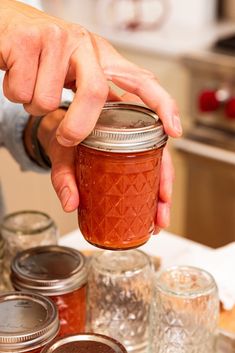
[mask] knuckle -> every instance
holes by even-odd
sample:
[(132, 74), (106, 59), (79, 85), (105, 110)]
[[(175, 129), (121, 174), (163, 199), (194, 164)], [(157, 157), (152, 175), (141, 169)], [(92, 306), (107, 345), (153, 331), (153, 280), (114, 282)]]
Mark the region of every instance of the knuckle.
[(109, 92), (109, 88), (107, 82), (101, 81), (100, 82), (96, 82), (94, 85), (93, 83), (87, 93), (92, 99), (95, 99), (101, 101), (106, 100), (107, 97)]
[(44, 111), (49, 111), (47, 112), (53, 111), (57, 109), (60, 103), (60, 98), (55, 96), (44, 96), (46, 95), (42, 96), (35, 97), (35, 103), (37, 106), (39, 108)]
[(63, 43), (67, 37), (67, 33), (65, 29), (57, 24), (55, 23), (50, 23), (49, 25), (48, 23), (45, 29), (45, 33), (46, 37), (48, 40), (52, 40), (54, 43), (57, 42), (61, 42)]

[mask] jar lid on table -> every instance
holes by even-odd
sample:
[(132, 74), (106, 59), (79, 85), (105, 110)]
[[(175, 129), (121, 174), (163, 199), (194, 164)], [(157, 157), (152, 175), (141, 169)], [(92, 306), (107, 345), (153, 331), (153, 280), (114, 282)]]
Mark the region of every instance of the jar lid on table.
[(103, 335), (97, 334), (76, 334), (78, 335), (73, 335), (61, 338), (55, 340), (49, 344), (43, 349), (41, 353), (65, 353), (78, 352), (83, 353), (87, 352), (92, 353), (127, 353), (125, 348), (117, 341), (112, 338)]
[(27, 290), (34, 291), (47, 296), (62, 295), (73, 291), (82, 287), (87, 281), (87, 266), (85, 256), (78, 251), (69, 247), (59, 246), (44, 246), (33, 248), (20, 252), (14, 259), (11, 268), (11, 279), (14, 287), (19, 290)]
[(59, 322), (58, 313), (55, 304), (49, 299), (37, 294), (21, 292), (7, 292), (0, 295), (0, 352), (30, 352), (30, 351), (43, 346), (50, 342), (57, 334), (59, 329)]
[(90, 148), (105, 151), (126, 153), (131, 152), (140, 152), (158, 148), (165, 145), (168, 137), (164, 130), (163, 125), (161, 121), (155, 112), (145, 106), (138, 104), (119, 102), (110, 102), (105, 104), (97, 123), (93, 131), (81, 144)]

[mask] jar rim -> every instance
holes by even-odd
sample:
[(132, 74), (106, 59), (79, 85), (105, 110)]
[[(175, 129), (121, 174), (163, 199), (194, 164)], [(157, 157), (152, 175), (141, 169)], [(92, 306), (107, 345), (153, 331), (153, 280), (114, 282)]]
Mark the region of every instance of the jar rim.
[[(17, 235), (25, 235), (25, 236), (38, 234), (43, 232), (54, 226), (55, 226), (55, 222), (53, 221), (49, 215), (41, 211), (31, 210), (25, 210), (21, 211), (18, 211), (8, 214), (4, 216), (0, 227), (1, 232), (3, 230), (13, 233)], [(36, 215), (40, 215), (44, 217), (45, 221), (47, 221), (48, 222), (44, 225), (39, 227), (31, 230), (29, 229), (22, 229), (12, 226), (10, 226), (6, 224), (10, 219), (20, 215), (25, 215), (27, 214)]]
[[(168, 268), (164, 269), (157, 274), (155, 280), (155, 288), (161, 292), (170, 295), (177, 297), (182, 297), (193, 298), (204, 295), (207, 295), (213, 291), (217, 291), (217, 286), (213, 276), (207, 271), (203, 269), (197, 267), (191, 266), (172, 266)], [(171, 282), (169, 286), (164, 280), (164, 276), (170, 276), (174, 273), (180, 275), (184, 273), (188, 275), (191, 273), (192, 277), (192, 282), (188, 283), (189, 287), (185, 286), (178, 288), (174, 288), (174, 276), (168, 278)], [(201, 276), (201, 281), (203, 286), (201, 288), (199, 283), (197, 284), (195, 280), (195, 275)], [(198, 288), (196, 287), (198, 284)]]

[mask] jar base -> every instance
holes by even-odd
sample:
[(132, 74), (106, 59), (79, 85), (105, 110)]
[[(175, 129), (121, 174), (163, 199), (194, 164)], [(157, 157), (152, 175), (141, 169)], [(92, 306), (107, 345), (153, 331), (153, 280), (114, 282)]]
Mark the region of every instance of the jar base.
[(139, 247), (144, 245), (149, 239), (149, 238), (145, 240), (145, 241), (133, 246), (119, 247), (115, 245), (114, 246), (114, 247), (102, 245), (97, 244), (90, 241), (85, 237), (83, 238), (90, 244), (96, 247), (104, 250), (119, 251), (131, 250), (134, 249), (139, 248)]

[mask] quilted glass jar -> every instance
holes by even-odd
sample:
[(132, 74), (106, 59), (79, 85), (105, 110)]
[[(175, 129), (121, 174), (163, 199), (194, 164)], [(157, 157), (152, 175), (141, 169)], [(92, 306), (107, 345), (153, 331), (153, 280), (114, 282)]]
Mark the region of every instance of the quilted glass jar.
[(59, 335), (78, 333), (85, 331), (86, 313), (86, 300), (87, 278), (87, 266), (85, 258), (79, 251), (68, 247), (58, 246), (46, 246), (28, 249), (18, 254), (14, 259), (12, 263), (12, 268), (11, 279), (14, 288), (21, 291), (30, 291), (38, 293), (48, 297), (56, 304), (59, 312), (60, 326), (60, 330)]
[(77, 155), (76, 172), (79, 189), (80, 201), (78, 211), (78, 220), (81, 231), (87, 241), (98, 247), (115, 250), (120, 250), (134, 248), (144, 244), (154, 232), (158, 198), (162, 152), (167, 140), (167, 136), (164, 131), (162, 123), (152, 110), (140, 105), (119, 102), (117, 103), (107, 103), (103, 109), (97, 124), (90, 136), (77, 147)]

